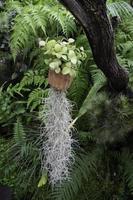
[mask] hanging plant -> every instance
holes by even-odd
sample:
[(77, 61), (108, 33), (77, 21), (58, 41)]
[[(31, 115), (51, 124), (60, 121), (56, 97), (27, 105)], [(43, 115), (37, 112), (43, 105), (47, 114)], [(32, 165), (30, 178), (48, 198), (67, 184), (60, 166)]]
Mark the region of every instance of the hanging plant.
[[(50, 85), (54, 87), (59, 90), (64, 90), (69, 88), (70, 84), (75, 76), (76, 76), (76, 72), (78, 67), (86, 57), (83, 47), (79, 48), (75, 48), (77, 47), (74, 45), (75, 40), (71, 38), (67, 40), (69, 41), (60, 41), (52, 40), (45, 42), (46, 41), (41, 41), (39, 42), (39, 46), (43, 48), (41, 49), (45, 52), (44, 53), (45, 64), (48, 65), (50, 70), (49, 75), (49, 81)], [(60, 87), (62, 86), (56, 87), (56, 85), (58, 85), (64, 84), (65, 80), (68, 83), (65, 89), (61, 88)], [(55, 80), (56, 78), (56, 76), (60, 84), (54, 83), (53, 79)], [(52, 75), (52, 79), (51, 77)]]
[(75, 141), (72, 137), (72, 127), (69, 125), (72, 123), (72, 119), (71, 114), (72, 106), (71, 102), (67, 99), (66, 95), (66, 91), (70, 86), (74, 77), (76, 76), (76, 70), (78, 69), (78, 65), (81, 65), (82, 61), (85, 59), (86, 55), (83, 48), (77, 48), (74, 44), (75, 40), (71, 38), (67, 41), (58, 41), (54, 40), (46, 41), (40, 41), (39, 45), (43, 49), (44, 53), (45, 64), (49, 66), (48, 81), (51, 87), (49, 91), (49, 95), (43, 102), (43, 107), (41, 113), (40, 111), (40, 116), (42, 121), (41, 138), (43, 143), (41, 152), (42, 154), (42, 178), (48, 172), (50, 182), (53, 185), (69, 179), (69, 170), (74, 160), (74, 154), (73, 150), (72, 145)]

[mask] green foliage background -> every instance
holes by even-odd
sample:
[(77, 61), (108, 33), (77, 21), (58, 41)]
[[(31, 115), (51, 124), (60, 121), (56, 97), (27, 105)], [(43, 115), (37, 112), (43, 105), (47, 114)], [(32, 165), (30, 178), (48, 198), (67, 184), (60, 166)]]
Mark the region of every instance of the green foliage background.
[[(3, 61), (0, 64), (0, 71), (8, 64), (8, 80), (1, 82), (0, 95), (0, 128), (1, 132), (0, 137), (0, 184), (10, 186), (14, 194), (14, 199), (19, 200), (23, 199), (38, 200), (46, 199), (69, 200), (129, 200), (133, 198), (133, 160), (132, 143), (133, 139), (132, 135), (133, 131), (133, 100), (121, 94), (115, 94), (108, 90), (108, 85), (105, 77), (97, 68), (94, 63), (91, 51), (86, 37), (81, 27), (75, 20), (72, 15), (55, 0), (32, 0), (20, 1), (9, 0), (2, 4), (0, 16), (0, 38), (1, 42), (0, 51), (0, 57)], [(58, 185), (53, 190), (48, 183), (44, 186), (38, 189), (38, 183), (41, 177), (40, 162), (40, 141), (38, 140), (39, 134), (40, 121), (38, 115), (41, 105), (42, 98), (46, 97), (48, 92), (49, 87), (47, 82), (48, 68), (44, 62), (44, 55), (38, 45), (39, 39), (66, 39), (73, 36), (78, 47), (83, 46), (87, 54), (87, 58), (82, 66), (77, 69), (77, 75), (72, 85), (67, 94), (68, 98), (73, 102), (73, 119), (79, 117), (75, 125), (77, 131), (73, 132), (73, 136), (79, 141), (79, 146), (74, 146), (75, 154), (75, 163), (72, 167), (71, 172), (71, 181)], [(129, 73), (129, 87), (133, 89), (133, 27), (132, 20), (133, 10), (126, 1), (108, 1), (108, 10), (109, 16), (116, 16), (121, 17), (118, 28), (115, 31), (116, 50), (118, 59), (121, 64)]]

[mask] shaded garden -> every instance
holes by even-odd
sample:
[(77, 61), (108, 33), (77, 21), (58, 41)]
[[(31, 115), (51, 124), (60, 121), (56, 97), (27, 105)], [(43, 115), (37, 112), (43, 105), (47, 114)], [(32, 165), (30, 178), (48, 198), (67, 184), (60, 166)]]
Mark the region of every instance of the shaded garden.
[[(53, 0), (6, 0), (6, 2), (0, 0), (0, 106), (0, 185), (7, 186), (11, 188), (14, 200), (41, 200), (45, 199), (72, 200), (131, 200), (133, 196), (133, 154), (132, 150), (133, 144), (133, 74), (133, 14), (132, 1), (110, 0), (106, 2), (101, 0), (92, 2), (88, 0), (82, 2), (79, 0), (70, 1), (64, 0), (59, 1)], [(72, 104), (71, 116), (73, 120), (72, 139), (78, 142), (71, 145), (74, 151), (74, 162), (69, 168), (69, 179), (57, 184), (52, 187), (49, 172), (42, 173), (40, 148), (41, 149), (43, 143), (39, 140), (42, 121), (41, 111), (45, 109), (44, 101), (48, 98), (50, 87), (48, 83), (48, 78), (49, 68), (59, 74), (70, 75), (73, 80), (71, 86), (66, 93), (66, 97)], [(105, 18), (99, 14), (101, 11)]]

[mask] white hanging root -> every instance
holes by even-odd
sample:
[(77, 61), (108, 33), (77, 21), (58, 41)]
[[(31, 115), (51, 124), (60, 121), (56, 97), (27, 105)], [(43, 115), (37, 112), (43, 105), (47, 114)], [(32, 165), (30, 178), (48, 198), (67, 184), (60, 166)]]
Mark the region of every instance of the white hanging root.
[(47, 170), (49, 174), (51, 184), (54, 185), (57, 183), (62, 183), (63, 180), (69, 179), (69, 169), (74, 159), (74, 154), (72, 149), (72, 145), (74, 141), (71, 136), (71, 130), (70, 125), (72, 121), (71, 115), (70, 114), (72, 107), (71, 103), (70, 103), (66, 97), (66, 96), (65, 92), (61, 92), (53, 89), (50, 89), (49, 93), (48, 98), (45, 99), (43, 103), (43, 109), (41, 113), (41, 120), (42, 118), (44, 128), (42, 128), (41, 137), (43, 139), (42, 156), (42, 170)]

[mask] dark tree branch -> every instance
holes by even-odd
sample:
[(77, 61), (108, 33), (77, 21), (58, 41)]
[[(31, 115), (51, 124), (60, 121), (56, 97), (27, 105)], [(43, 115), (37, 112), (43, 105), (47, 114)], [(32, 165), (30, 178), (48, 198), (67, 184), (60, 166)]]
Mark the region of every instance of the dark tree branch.
[(120, 22), (120, 20), (117, 16), (113, 16), (111, 19), (111, 23), (114, 31), (117, 29)]
[(128, 82), (128, 75), (126, 71), (120, 66), (117, 60), (114, 45), (114, 32), (111, 24), (109, 19), (107, 15), (106, 6), (106, 0), (59, 0), (77, 19), (80, 22), (84, 29), (91, 47), (93, 54), (94, 59), (98, 67), (101, 69), (108, 79), (112, 87), (117, 91), (121, 91), (126, 89)]
[(133, 8), (133, 0), (130, 0), (130, 4)]

